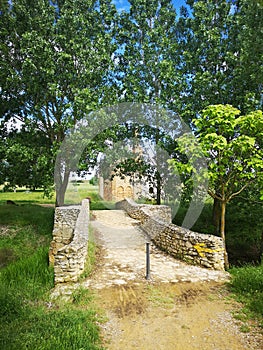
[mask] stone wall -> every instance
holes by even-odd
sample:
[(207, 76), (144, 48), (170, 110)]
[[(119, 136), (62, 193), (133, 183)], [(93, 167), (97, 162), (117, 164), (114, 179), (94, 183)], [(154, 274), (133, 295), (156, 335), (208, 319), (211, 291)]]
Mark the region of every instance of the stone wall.
[(87, 253), (88, 238), (89, 216), (89, 200), (85, 199), (80, 206), (73, 206), (57, 207), (55, 210), (55, 215), (53, 233), (53, 239), (51, 243), (49, 254), (49, 263), (54, 266), (55, 284), (69, 282), (76, 282), (84, 269)]
[(223, 242), (221, 238), (213, 235), (203, 234), (192, 231), (178, 226), (171, 223), (171, 211), (169, 207), (165, 206), (159, 206), (145, 205), (138, 204), (128, 198), (116, 204), (117, 208), (125, 210), (130, 216), (140, 221), (141, 223), (140, 227), (146, 232), (155, 245), (172, 256), (180, 259), (192, 264), (218, 270), (224, 270), (224, 251)]
[(145, 219), (149, 217), (153, 217), (162, 221), (169, 224), (172, 223), (172, 217), (171, 208), (165, 205), (157, 205), (143, 204), (139, 204), (135, 203), (132, 199), (126, 198), (126, 199), (117, 203), (116, 204), (116, 208), (125, 210), (129, 215), (135, 219), (139, 220), (144, 221), (143, 218)]

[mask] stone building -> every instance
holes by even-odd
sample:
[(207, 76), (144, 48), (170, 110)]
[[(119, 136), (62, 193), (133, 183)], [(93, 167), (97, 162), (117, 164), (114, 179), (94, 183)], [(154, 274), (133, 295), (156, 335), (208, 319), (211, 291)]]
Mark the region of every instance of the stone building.
[[(149, 192), (147, 186), (145, 186), (136, 179), (136, 175), (132, 176), (128, 176), (122, 175), (124, 176), (115, 176), (112, 180), (101, 177), (99, 179), (99, 193), (101, 197), (106, 201), (110, 201), (117, 202), (122, 200), (128, 198), (135, 200), (142, 196), (146, 196)], [(142, 149), (136, 138), (136, 132), (135, 134), (135, 138), (131, 147), (130, 150), (137, 159), (143, 154)]]
[(142, 188), (140, 184), (134, 182), (130, 176), (126, 176), (122, 178), (118, 176), (114, 176), (113, 180), (106, 179), (106, 180), (102, 177), (99, 178), (99, 193), (102, 198), (107, 201), (112, 201), (117, 202), (126, 198), (137, 199), (141, 196), (142, 192)]

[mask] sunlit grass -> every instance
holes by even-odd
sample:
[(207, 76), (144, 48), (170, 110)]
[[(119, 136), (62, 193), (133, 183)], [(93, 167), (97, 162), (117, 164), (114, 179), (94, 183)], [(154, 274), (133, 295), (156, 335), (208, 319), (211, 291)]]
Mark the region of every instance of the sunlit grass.
[(114, 209), (116, 203), (112, 202), (103, 201), (99, 195), (99, 190), (98, 186), (91, 185), (88, 181), (83, 181), (85, 182), (76, 183), (72, 183), (68, 186), (65, 197), (65, 204), (77, 204), (81, 203), (82, 199), (89, 198), (91, 202), (90, 206), (91, 210), (101, 210)]
[[(91, 200), (90, 208), (93, 210), (100, 210), (115, 209), (115, 203), (102, 200), (99, 194), (99, 188), (89, 183), (89, 181), (83, 181), (78, 183), (74, 182), (69, 183), (65, 196), (65, 205), (79, 205), (83, 199), (88, 198)], [(20, 206), (28, 204), (49, 205), (55, 205), (55, 194), (50, 198), (44, 197), (44, 192), (39, 190), (33, 192), (29, 191), (24, 188), (15, 190), (17, 192), (2, 192), (0, 187), (0, 205), (5, 204), (9, 200)], [(10, 206), (12, 209), (13, 207), (11, 204)]]
[(19, 188), (14, 192), (3, 192), (1, 187), (0, 189), (0, 204), (5, 204), (7, 200), (11, 200), (18, 204), (44, 204), (42, 203), (50, 204), (54, 204), (55, 202), (55, 195), (53, 194), (51, 198), (44, 197), (44, 193), (42, 190), (30, 191), (28, 189), (24, 188)]
[[(94, 309), (91, 296), (87, 295), (88, 291), (75, 291), (72, 301), (50, 300), (50, 292), (53, 287), (54, 273), (48, 262), (48, 251), (50, 242), (52, 238), (54, 207), (43, 207), (38, 192), (30, 193), (32, 201), (29, 205), (25, 198), (28, 193), (17, 191), (17, 192), (0, 193), (0, 259), (2, 263), (0, 270), (0, 315), (1, 319), (0, 336), (0, 349), (9, 350), (25, 349), (36, 350), (76, 350), (84, 349), (97, 350), (102, 349), (100, 340), (97, 311)], [(18, 205), (6, 205), (6, 198), (15, 201)], [(91, 262), (95, 258), (92, 256), (94, 247), (90, 246)], [(7, 254), (12, 254), (9, 260)]]

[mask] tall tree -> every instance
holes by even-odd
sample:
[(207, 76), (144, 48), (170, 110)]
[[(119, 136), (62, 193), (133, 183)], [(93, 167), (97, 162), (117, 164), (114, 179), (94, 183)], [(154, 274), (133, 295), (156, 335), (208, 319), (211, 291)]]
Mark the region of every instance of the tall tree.
[(229, 40), (229, 32), (232, 18), (231, 11), (231, 3), (227, 0), (210, 0), (206, 1), (202, 0), (188, 0), (187, 3), (189, 5), (190, 13), (186, 8), (182, 11), (178, 26), (180, 29), (181, 47), (184, 64), (184, 75), (187, 87), (184, 100), (184, 112), (187, 118), (191, 120), (200, 111), (205, 107), (211, 104), (223, 103), (229, 103), (230, 93), (230, 84), (232, 77), (234, 66), (234, 62), (230, 62), (231, 50), (231, 43)]
[(234, 46), (233, 53), (233, 59), (235, 63), (235, 67), (232, 79), (233, 87), (233, 94), (236, 106), (244, 113), (257, 109), (263, 109), (263, 34), (263, 2), (260, 0), (253, 0), (249, 1), (243, 0), (233, 1), (232, 11), (234, 12), (233, 17), (233, 22), (230, 33), (230, 39)]
[[(263, 79), (261, 63), (263, 59), (262, 50), (263, 45), (262, 38), (263, 23), (262, 2), (256, 0), (249, 2), (245, 0), (238, 1), (222, 0), (213, 1), (195, 0), (187, 0), (188, 8), (181, 9), (181, 16), (178, 23), (178, 27), (181, 53), (184, 62), (182, 66), (187, 87), (184, 95), (183, 116), (190, 121), (198, 115), (202, 109), (211, 104), (230, 104), (238, 108), (245, 114), (258, 108), (262, 108), (263, 99), (262, 84)], [(217, 234), (219, 233), (220, 217), (220, 202), (215, 196), (214, 200), (213, 219)]]
[[(153, 0), (149, 1), (139, 0), (130, 0), (130, 8), (128, 12), (121, 13), (119, 23), (119, 27), (117, 38), (119, 49), (115, 59), (116, 66), (114, 71), (116, 83), (119, 87), (119, 101), (124, 102), (132, 102), (147, 103), (153, 105), (157, 105), (177, 111), (180, 109), (180, 92), (182, 91), (179, 65), (180, 59), (177, 54), (178, 48), (177, 40), (176, 13), (172, 1), (168, 0), (163, 1)], [(161, 200), (161, 192), (163, 185), (163, 181), (161, 173), (161, 157), (160, 153), (164, 130), (158, 129), (158, 118), (164, 118), (156, 113), (155, 115), (157, 119), (153, 121), (153, 128), (145, 126), (137, 129), (137, 137), (140, 139), (147, 139), (151, 141), (155, 159), (151, 164), (144, 159), (144, 165), (139, 161), (138, 168), (139, 173), (143, 172), (155, 184), (157, 203), (159, 204)], [(124, 168), (129, 172), (128, 163), (133, 170), (135, 163), (131, 164), (128, 162)], [(170, 125), (167, 125), (167, 132), (172, 127), (170, 119)]]
[(190, 119), (194, 117), (205, 107), (211, 104), (230, 104), (240, 109), (243, 114), (251, 110), (262, 109), (262, 54), (263, 40), (261, 35), (263, 28), (263, 8), (262, 1), (256, 0), (251, 1), (209, 0), (187, 0), (188, 9), (184, 8), (181, 14), (178, 25), (180, 33), (180, 45), (184, 63), (184, 72), (187, 88), (185, 92), (184, 104), (186, 117)]
[(149, 1), (139, 0), (130, 0), (130, 9), (128, 13), (123, 12), (120, 19), (118, 41), (120, 47), (117, 69), (117, 75), (122, 89), (120, 97), (125, 101), (158, 104), (164, 107), (172, 107), (177, 108), (176, 104), (179, 103), (179, 95), (182, 90), (181, 85), (181, 78), (178, 70), (179, 60), (177, 53), (178, 46), (177, 42), (176, 19), (176, 13), (171, 0), (162, 1), (154, 0)]
[[(221, 221), (220, 234), (225, 244), (225, 221), (226, 205), (232, 200), (239, 195), (253, 183), (262, 183), (263, 175), (263, 151), (260, 144), (263, 136), (263, 116), (262, 111), (256, 111), (244, 116), (239, 116), (241, 111), (229, 105), (212, 105), (204, 109), (199, 117), (193, 121), (196, 128), (196, 136), (201, 146), (207, 161), (207, 173), (209, 180), (208, 194), (219, 201), (221, 205)], [(182, 137), (181, 146), (184, 149), (191, 147), (188, 137)], [(181, 164), (181, 169), (188, 171), (199, 171), (188, 164), (184, 165)], [(225, 266), (228, 267), (228, 262), (227, 251), (225, 247)], [(192, 149), (193, 157), (196, 150)], [(176, 160), (172, 163), (176, 165)]]
[[(81, 0), (72, 1), (68, 0), (58, 1), (38, 0), (33, 2), (28, 0), (16, 0), (8, 3), (0, 14), (2, 21), (1, 29), (2, 39), (1, 64), (5, 68), (3, 72), (3, 86), (1, 90), (2, 116), (5, 120), (13, 116), (26, 126), (28, 132), (37, 129), (44, 133), (50, 141), (54, 161), (58, 147), (71, 127), (88, 112), (96, 108), (103, 100), (108, 88), (106, 82), (107, 74), (111, 68), (112, 62), (111, 56), (115, 49), (112, 37), (113, 17), (115, 13), (115, 7), (107, 0)], [(58, 180), (57, 197), (57, 205), (63, 204), (64, 198), (64, 192), (68, 182), (69, 170), (65, 168), (61, 173), (60, 184)], [(49, 166), (54, 168), (54, 163)]]

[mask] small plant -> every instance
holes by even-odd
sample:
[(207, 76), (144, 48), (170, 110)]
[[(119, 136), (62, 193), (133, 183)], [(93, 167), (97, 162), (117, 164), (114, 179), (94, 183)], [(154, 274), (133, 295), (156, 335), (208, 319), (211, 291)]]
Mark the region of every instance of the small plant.
[(249, 326), (245, 324), (241, 326), (240, 327), (240, 331), (244, 333), (249, 333), (251, 330)]
[(169, 293), (168, 295), (163, 291), (159, 290), (157, 287), (149, 286), (148, 287), (149, 294), (148, 299), (156, 306), (165, 306), (169, 308), (172, 308), (174, 305), (174, 297), (173, 295)]

